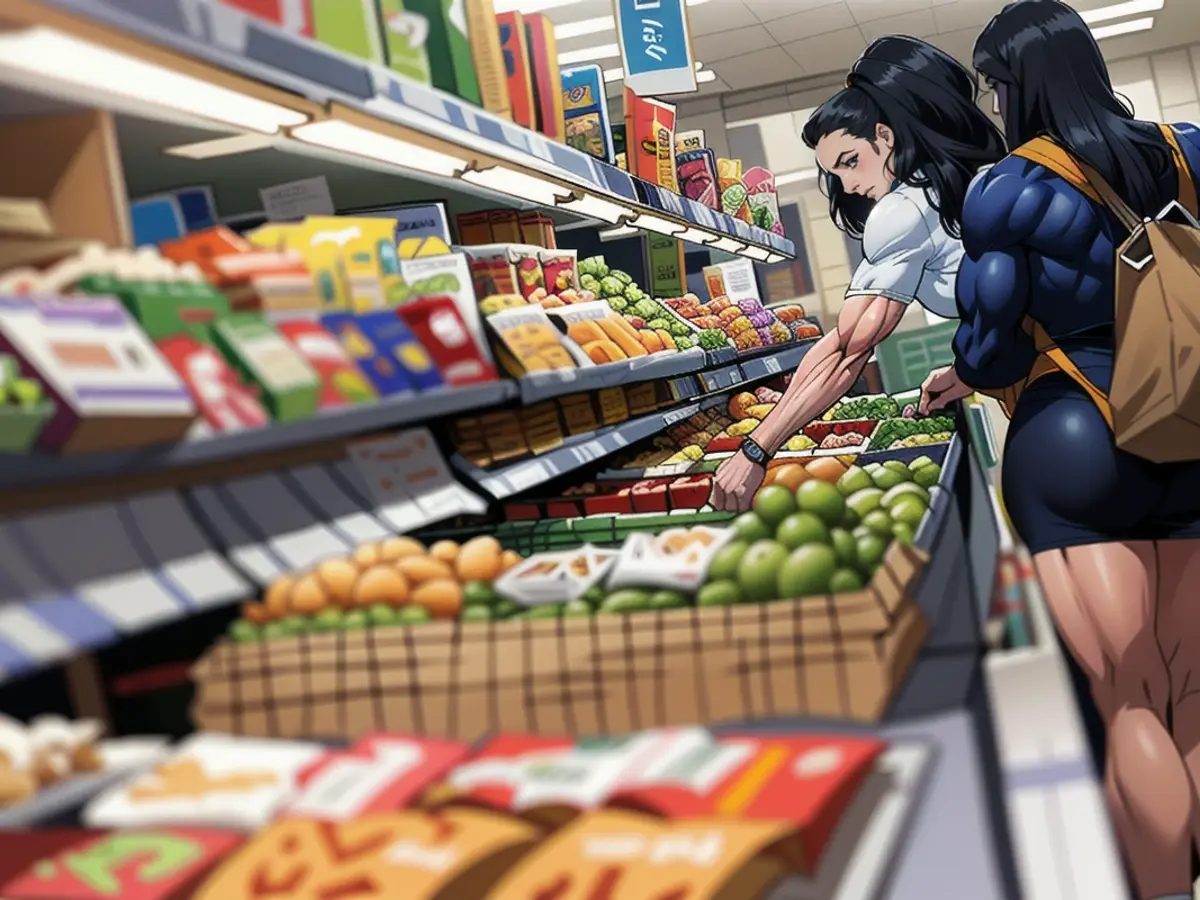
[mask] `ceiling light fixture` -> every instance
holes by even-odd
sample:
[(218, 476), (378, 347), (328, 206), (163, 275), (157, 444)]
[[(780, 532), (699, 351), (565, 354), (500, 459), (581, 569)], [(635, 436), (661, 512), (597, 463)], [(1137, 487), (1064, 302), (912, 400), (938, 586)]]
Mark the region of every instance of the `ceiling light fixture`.
[(1113, 37), (1145, 31), (1152, 30), (1155, 20), (1152, 16), (1133, 20), (1095, 27), (1091, 29), (1094, 39), (1098, 41)]
[(291, 136), (299, 141), (328, 149), (373, 159), (399, 167), (450, 178), (467, 166), (467, 161), (438, 151), (428, 149), (404, 140), (383, 135), (377, 132), (335, 119), (299, 126), (290, 131)]
[(202, 160), (243, 154), (273, 147), (277, 138), (260, 133), (246, 133), (236, 135), (164, 148), (163, 153), (167, 155), (195, 160)]
[(0, 71), (15, 70), (50, 82), (70, 85), (78, 89), (99, 91), (267, 134), (274, 134), (283, 127), (296, 126), (308, 121), (308, 116), (303, 113), (101, 46), (49, 28), (38, 27), (0, 34)]
[(591, 194), (580, 194), (576, 192), (572, 194), (570, 199), (557, 201), (557, 207), (570, 212), (614, 224), (622, 223), (626, 218), (635, 214), (634, 210), (619, 204)]
[(1091, 25), (1107, 21), (1159, 11), (1163, 9), (1165, 0), (1127, 0), (1127, 1), (1079, 13), (1084, 22)]
[(460, 179), (465, 182), (543, 206), (554, 206), (560, 198), (569, 197), (571, 193), (569, 189), (547, 180), (502, 166), (491, 166), (483, 169), (467, 168), (459, 174)]
[(614, 43), (585, 48), (578, 50), (559, 53), (557, 59), (559, 66), (567, 66), (575, 64), (620, 57), (621, 53), (619, 45)]

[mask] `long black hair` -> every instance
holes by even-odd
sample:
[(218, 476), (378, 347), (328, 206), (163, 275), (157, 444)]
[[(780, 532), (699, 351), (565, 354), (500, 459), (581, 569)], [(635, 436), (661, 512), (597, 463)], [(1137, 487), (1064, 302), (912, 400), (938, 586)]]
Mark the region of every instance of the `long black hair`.
[[(810, 149), (822, 138), (841, 129), (856, 138), (876, 141), (877, 125), (887, 126), (894, 134), (891, 168), (898, 182), (922, 188), (948, 234), (958, 238), (966, 190), (979, 167), (1001, 160), (1005, 152), (1002, 135), (978, 105), (978, 85), (974, 74), (940, 49), (913, 37), (889, 36), (871, 42), (847, 76), (846, 88), (820, 106), (805, 124), (801, 137)], [(829, 200), (831, 216), (840, 229), (859, 239), (875, 201), (843, 190), (840, 179), (831, 172), (820, 173)]]
[(1008, 143), (1013, 149), (1037, 136), (1047, 136), (1099, 172), (1136, 213), (1150, 217), (1162, 207), (1162, 182), (1172, 165), (1171, 151), (1156, 125), (1137, 120), (1113, 90), (1106, 65), (1090, 29), (1076, 11), (1058, 0), (1021, 0), (1006, 5), (983, 30), (974, 47), (974, 66), (984, 77), (1005, 87), (1004, 114)]

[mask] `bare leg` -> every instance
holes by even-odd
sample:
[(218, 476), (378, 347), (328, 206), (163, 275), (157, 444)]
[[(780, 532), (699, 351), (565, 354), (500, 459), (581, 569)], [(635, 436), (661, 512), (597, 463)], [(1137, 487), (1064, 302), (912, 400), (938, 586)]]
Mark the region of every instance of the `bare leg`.
[(1092, 693), (1107, 730), (1106, 794), (1110, 813), (1139, 894), (1143, 899), (1190, 892), (1190, 822), (1193, 805), (1191, 783), (1179, 753), (1164, 724), (1169, 692), (1168, 671), (1155, 633), (1158, 569), (1152, 542), (1098, 544), (1036, 554), (1035, 565), (1059, 632), (1090, 681)]
[[(1158, 547), (1160, 582), (1157, 634), (1168, 668), (1171, 690), (1173, 737), (1192, 779), (1194, 797), (1200, 781), (1200, 540), (1160, 541)], [(1200, 802), (1193, 810), (1193, 837), (1200, 842)]]

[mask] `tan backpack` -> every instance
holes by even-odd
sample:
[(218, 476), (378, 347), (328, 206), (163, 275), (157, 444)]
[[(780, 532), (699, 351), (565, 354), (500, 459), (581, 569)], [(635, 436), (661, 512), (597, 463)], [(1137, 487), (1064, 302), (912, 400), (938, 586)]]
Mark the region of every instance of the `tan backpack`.
[[(1191, 172), (1173, 130), (1164, 124), (1161, 131), (1169, 144), (1178, 173), (1179, 196), (1153, 220), (1144, 220), (1134, 213), (1097, 171), (1071, 156), (1049, 138), (1036, 138), (1013, 153), (1046, 167), (1097, 202), (1107, 207), (1129, 232), (1128, 238), (1117, 248), (1115, 278), (1115, 354), (1111, 388), (1106, 395), (1087, 379), (1034, 321), (1025, 322), (1043, 356), (1036, 370), (1058, 369), (1067, 373), (1086, 390), (1108, 421), (1119, 448), (1155, 463), (1200, 460), (1200, 224), (1197, 220), (1197, 193)], [(1029, 379), (1006, 396), (1013, 401)]]

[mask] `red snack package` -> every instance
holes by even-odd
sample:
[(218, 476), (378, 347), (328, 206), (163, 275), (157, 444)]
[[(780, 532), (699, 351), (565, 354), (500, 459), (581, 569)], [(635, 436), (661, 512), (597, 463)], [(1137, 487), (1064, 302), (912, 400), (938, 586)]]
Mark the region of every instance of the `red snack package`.
[(448, 384), (459, 385), (478, 383), (496, 380), (498, 376), (497, 370), (476, 342), (453, 299), (449, 297), (430, 297), (406, 303), (398, 308), (398, 313), (433, 359)]
[(377, 399), (377, 393), (358, 367), (353, 363), (340, 342), (321, 325), (315, 322), (298, 320), (279, 323), (276, 328), (295, 348), (321, 379), (320, 408), (333, 408), (350, 404), (371, 402)]
[(270, 417), (253, 391), (242, 382), (223, 357), (212, 347), (186, 335), (177, 335), (157, 342), (159, 350), (186, 384), (203, 419), (217, 432), (229, 432), (247, 428), (264, 427), (270, 423)]

